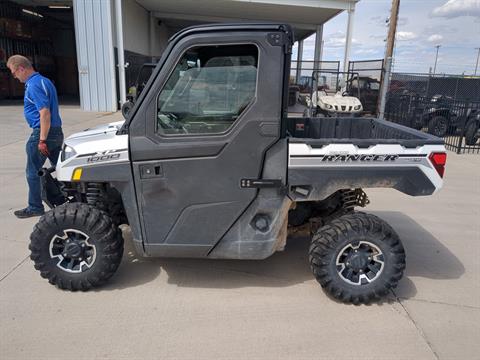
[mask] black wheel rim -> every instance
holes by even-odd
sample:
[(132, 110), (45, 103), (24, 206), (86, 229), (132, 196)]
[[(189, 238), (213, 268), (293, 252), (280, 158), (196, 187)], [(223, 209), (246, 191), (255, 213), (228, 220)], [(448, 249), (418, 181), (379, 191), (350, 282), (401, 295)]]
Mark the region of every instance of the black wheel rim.
[(384, 256), (379, 247), (368, 241), (358, 241), (360, 242), (347, 244), (339, 253), (336, 260), (336, 267), (338, 275), (341, 279), (349, 284), (360, 286), (365, 286), (375, 281), (383, 271), (384, 267)]
[(57, 261), (57, 267), (66, 272), (73, 273), (81, 273), (87, 270), (95, 263), (96, 257), (96, 247), (89, 242), (90, 237), (81, 231), (74, 229), (65, 229), (62, 235), (57, 234), (50, 239), (49, 252), (51, 258)]

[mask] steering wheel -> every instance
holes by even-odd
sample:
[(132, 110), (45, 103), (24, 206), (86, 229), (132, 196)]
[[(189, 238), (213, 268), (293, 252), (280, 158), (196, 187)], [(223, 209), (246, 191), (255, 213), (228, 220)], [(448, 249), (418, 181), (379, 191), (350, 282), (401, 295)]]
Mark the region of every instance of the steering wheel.
[(176, 115), (172, 113), (161, 113), (163, 114), (159, 114), (159, 119), (161, 123), (163, 128), (175, 130), (182, 130), (183, 134), (188, 134), (188, 131), (178, 119)]

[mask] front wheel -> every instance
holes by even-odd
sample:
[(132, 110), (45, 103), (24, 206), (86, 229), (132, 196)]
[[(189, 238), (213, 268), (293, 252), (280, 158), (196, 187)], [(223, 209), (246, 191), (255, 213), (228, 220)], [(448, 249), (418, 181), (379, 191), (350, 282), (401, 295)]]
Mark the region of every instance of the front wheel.
[(40, 271), (41, 276), (47, 279), (52, 284), (64, 289), (73, 291), (78, 290), (87, 290), (93, 287), (100, 285), (110, 278), (116, 271), (121, 261), (123, 253), (123, 240), (121, 232), (114, 224), (111, 218), (103, 212), (89, 205), (78, 203), (72, 203), (59, 206), (42, 216), (32, 232), (30, 245), (31, 255), (35, 268)]
[(354, 213), (339, 217), (316, 231), (312, 239), (309, 254), (309, 260), (311, 268), (317, 280), (326, 291), (335, 298), (344, 302), (357, 304), (377, 301), (387, 294), (389, 290), (395, 287), (403, 275), (405, 267), (405, 252), (397, 234), (387, 223), (374, 215), (361, 213)]

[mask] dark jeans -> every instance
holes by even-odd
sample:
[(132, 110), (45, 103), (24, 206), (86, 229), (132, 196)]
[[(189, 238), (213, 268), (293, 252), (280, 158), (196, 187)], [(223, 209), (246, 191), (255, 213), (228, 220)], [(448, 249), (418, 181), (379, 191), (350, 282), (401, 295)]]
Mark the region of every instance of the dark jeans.
[[(29, 188), (28, 201), (28, 209), (34, 211), (41, 211), (44, 209), (41, 197), (41, 184), (38, 172), (43, 166), (47, 158), (47, 157), (40, 153), (38, 149), (38, 145), (40, 137), (40, 129), (34, 129), (26, 144), (27, 161), (26, 172), (26, 176)], [(49, 153), (48, 159), (52, 165), (56, 165), (63, 142), (63, 133), (61, 127), (51, 127), (46, 142), (48, 147)]]

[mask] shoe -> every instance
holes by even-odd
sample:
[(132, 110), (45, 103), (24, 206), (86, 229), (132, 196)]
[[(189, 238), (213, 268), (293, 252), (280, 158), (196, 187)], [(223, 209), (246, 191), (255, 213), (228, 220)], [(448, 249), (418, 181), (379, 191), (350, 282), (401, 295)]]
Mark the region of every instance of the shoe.
[(23, 218), (27, 218), (31, 217), (40, 216), (44, 215), (44, 210), (38, 211), (34, 211), (30, 210), (28, 207), (23, 209), (15, 211), (14, 210), (14, 215), (18, 218), (22, 219)]

